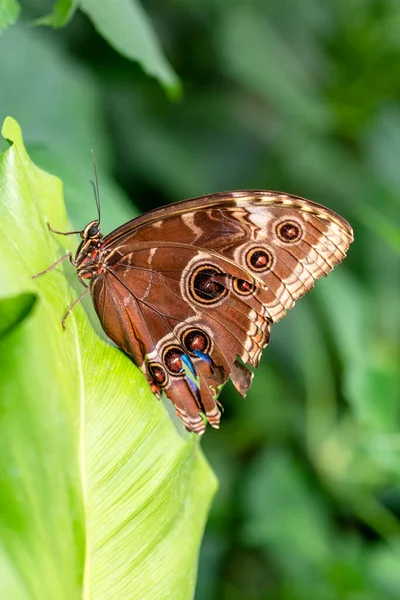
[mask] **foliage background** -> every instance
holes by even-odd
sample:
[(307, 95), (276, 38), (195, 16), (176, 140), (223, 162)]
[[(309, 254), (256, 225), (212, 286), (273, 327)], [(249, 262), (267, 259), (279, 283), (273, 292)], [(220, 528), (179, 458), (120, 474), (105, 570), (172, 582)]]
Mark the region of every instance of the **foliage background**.
[(337, 210), (353, 224), (356, 240), (344, 265), (323, 281), (276, 327), (249, 396), (243, 401), (228, 385), (222, 394), (225, 412), (220, 432), (207, 431), (201, 444), (220, 481), (201, 551), (196, 600), (335, 600), (400, 599), (400, 481), (399, 390), (400, 194), (400, 5), (392, 0), (311, 1), (279, 0), (202, 0), (148, 0), (144, 5), (169, 60), (182, 82), (182, 100), (174, 76), (165, 83), (168, 93), (136, 64), (121, 56), (97, 33), (88, 17), (79, 11), (64, 29), (28, 28), (25, 22), (49, 13), (51, 2), (22, 2), (22, 22), (3, 32), (0, 38), (0, 115), (12, 114), (22, 125), (28, 150), (39, 165), (63, 178), (69, 215), (75, 227), (82, 227), (95, 213), (88, 181), (92, 172), (90, 146), (95, 149), (100, 169), (104, 228), (108, 231), (131, 215), (172, 201), (219, 190), (239, 188), (277, 189), (302, 195)]

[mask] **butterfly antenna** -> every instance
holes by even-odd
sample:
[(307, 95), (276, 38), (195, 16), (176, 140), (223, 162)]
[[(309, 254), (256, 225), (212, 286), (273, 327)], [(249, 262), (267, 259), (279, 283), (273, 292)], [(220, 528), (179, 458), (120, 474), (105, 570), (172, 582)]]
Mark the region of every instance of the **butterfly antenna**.
[(101, 211), (100, 210), (100, 199), (99, 188), (98, 175), (96, 161), (94, 152), (91, 148), (91, 150), (93, 161), (94, 170), (95, 178), (95, 182), (91, 181), (91, 184), (93, 188), (97, 207), (98, 215), (98, 223), (100, 224)]

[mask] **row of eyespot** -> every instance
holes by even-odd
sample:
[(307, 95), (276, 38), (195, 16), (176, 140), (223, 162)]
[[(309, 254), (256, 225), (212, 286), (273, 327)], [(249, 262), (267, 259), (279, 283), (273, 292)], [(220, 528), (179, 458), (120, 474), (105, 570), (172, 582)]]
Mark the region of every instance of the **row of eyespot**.
[[(189, 288), (192, 298), (202, 304), (211, 304), (219, 301), (229, 293), (228, 288), (218, 281), (218, 276), (224, 276), (223, 271), (214, 265), (203, 265), (194, 270), (189, 281)], [(191, 328), (183, 332), (181, 339), (182, 345), (192, 356), (196, 356), (193, 351), (198, 351), (204, 355), (209, 354), (211, 347), (211, 341), (208, 335), (200, 329)], [(273, 263), (273, 257), (270, 251), (262, 247), (253, 247), (246, 253), (246, 262), (248, 267), (255, 272), (264, 272), (270, 269)], [(181, 347), (174, 345), (168, 345), (163, 352), (162, 359), (167, 369), (168, 373), (175, 377), (184, 375), (182, 357), (184, 353)], [(283, 241), (289, 243), (297, 242), (302, 237), (302, 231), (299, 225), (293, 221), (283, 221), (277, 225), (276, 230), (278, 237)], [(167, 373), (162, 365), (156, 362), (149, 362), (148, 371), (159, 387), (164, 387), (168, 382)], [(254, 292), (256, 283), (234, 277), (232, 281), (233, 290), (240, 295), (248, 296)]]
[[(190, 355), (195, 357), (197, 352), (201, 355), (205, 356), (209, 354), (211, 347), (211, 340), (207, 333), (198, 328), (190, 328), (182, 333), (181, 340), (182, 345)], [(175, 377), (184, 375), (182, 360), (184, 353), (181, 347), (172, 344), (167, 346), (163, 351), (162, 356), (162, 360), (170, 374)], [(159, 387), (164, 387), (168, 382), (167, 374), (163, 366), (157, 362), (152, 361), (148, 365), (148, 371)]]

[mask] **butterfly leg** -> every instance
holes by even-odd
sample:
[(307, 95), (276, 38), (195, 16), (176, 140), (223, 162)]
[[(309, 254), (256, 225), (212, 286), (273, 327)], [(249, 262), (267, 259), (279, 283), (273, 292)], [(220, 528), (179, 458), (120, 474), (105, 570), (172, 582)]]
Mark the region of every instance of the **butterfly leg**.
[(55, 234), (60, 235), (64, 235), (64, 236), (76, 234), (80, 234), (82, 232), (78, 231), (62, 232), (53, 229), (50, 224), (51, 223), (47, 222), (47, 226), (49, 230), (50, 231)]
[(30, 277), (33, 279), (37, 278), (51, 271), (52, 270), (62, 262), (68, 258), (73, 265), (74, 267), (75, 265), (76, 267), (75, 262), (72, 258), (72, 253), (70, 252), (63, 256), (54, 263), (51, 265), (46, 269)]
[(63, 330), (65, 330), (65, 323), (67, 318), (73, 309), (83, 298), (88, 292), (89, 294), (89, 287), (86, 287), (86, 288), (82, 294), (72, 302), (68, 309), (64, 315), (61, 322)]

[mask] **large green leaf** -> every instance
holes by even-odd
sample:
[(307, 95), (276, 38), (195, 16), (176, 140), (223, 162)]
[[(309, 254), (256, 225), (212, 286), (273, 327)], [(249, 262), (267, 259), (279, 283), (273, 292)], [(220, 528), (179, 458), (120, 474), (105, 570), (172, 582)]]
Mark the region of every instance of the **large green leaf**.
[[(163, 404), (155, 401), (142, 375), (122, 353), (97, 337), (81, 305), (77, 306), (68, 319), (66, 332), (61, 331), (60, 317), (77, 294), (65, 277), (73, 269), (69, 263), (32, 282), (30, 275), (43, 269), (76, 244), (73, 238), (56, 238), (46, 228), (46, 220), (59, 229), (67, 228), (60, 181), (35, 167), (26, 153), (18, 124), (8, 117), (3, 127), (3, 135), (11, 145), (0, 157), (0, 315), (9, 326), (0, 340), (0, 470), (2, 477), (0, 496), (0, 575), (2, 597), (17, 599), (131, 598), (143, 600), (158, 598), (188, 599), (193, 596), (198, 549), (211, 496), (215, 488), (215, 479), (200, 451), (197, 438), (183, 432), (181, 426), (172, 421)], [(15, 312), (2, 308), (13, 295), (16, 300)], [(34, 307), (29, 301), (35, 292), (40, 296)]]

